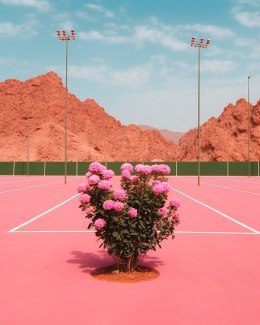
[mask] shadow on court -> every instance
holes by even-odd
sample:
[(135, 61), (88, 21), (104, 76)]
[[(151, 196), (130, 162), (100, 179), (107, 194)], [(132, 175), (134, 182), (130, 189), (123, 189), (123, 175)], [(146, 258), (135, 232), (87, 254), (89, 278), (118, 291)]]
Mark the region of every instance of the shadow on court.
[[(73, 251), (71, 252), (72, 258), (66, 261), (68, 263), (74, 264), (78, 264), (78, 268), (80, 268), (81, 269), (83, 273), (90, 273), (96, 269), (110, 265), (114, 264), (114, 261), (112, 257), (107, 254), (107, 252), (102, 250), (103, 251), (98, 251), (98, 254), (91, 253), (87, 252), (87, 253), (79, 251)], [(144, 266), (148, 266), (155, 269), (160, 266), (164, 264), (159, 258), (147, 255), (138, 263)]]

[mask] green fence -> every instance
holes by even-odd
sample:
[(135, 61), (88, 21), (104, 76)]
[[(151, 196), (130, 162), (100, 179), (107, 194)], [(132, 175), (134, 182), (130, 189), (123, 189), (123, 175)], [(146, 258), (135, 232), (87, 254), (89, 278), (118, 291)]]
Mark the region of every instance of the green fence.
[[(65, 162), (0, 162), (0, 175), (65, 175)], [(200, 175), (205, 176), (259, 176), (259, 161), (254, 162), (231, 162), (200, 162)], [(171, 175), (181, 176), (198, 175), (198, 162), (163, 162), (171, 168)], [(75, 176), (80, 175), (85, 175), (88, 169), (90, 162), (67, 162), (66, 166), (67, 168), (67, 175)], [(120, 167), (123, 162), (103, 162), (107, 167), (108, 169), (112, 169), (116, 175), (120, 175)], [(151, 165), (156, 163), (154, 162), (142, 162)], [(139, 162), (130, 162), (131, 164), (135, 165)]]

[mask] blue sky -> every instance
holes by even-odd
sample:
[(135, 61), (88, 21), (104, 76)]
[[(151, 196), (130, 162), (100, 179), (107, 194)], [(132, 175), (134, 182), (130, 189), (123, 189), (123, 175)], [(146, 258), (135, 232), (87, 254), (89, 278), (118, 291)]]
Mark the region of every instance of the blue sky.
[(189, 47), (191, 37), (211, 39), (210, 47), (201, 50), (201, 124), (213, 116), (217, 117), (228, 103), (234, 103), (240, 98), (247, 98), (248, 75), (253, 76), (250, 80), (250, 100), (254, 105), (259, 98), (260, 72), (260, 0), (89, 0), (0, 0), (0, 35), (1, 39), (0, 62), (0, 81), (12, 78), (24, 80), (53, 70), (65, 80), (65, 43), (57, 40), (55, 31), (59, 29), (76, 29), (76, 41), (69, 41), (68, 89), (80, 99), (94, 98), (106, 111), (124, 124), (143, 124), (183, 132), (197, 126), (197, 67), (198, 49)]

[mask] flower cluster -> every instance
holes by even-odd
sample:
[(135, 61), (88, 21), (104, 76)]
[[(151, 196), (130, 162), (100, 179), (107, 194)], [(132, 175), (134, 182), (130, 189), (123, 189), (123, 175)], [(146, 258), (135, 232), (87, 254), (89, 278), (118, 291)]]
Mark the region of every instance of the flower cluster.
[(88, 228), (95, 228), (96, 236), (102, 241), (102, 245), (118, 262), (118, 266), (119, 270), (126, 271), (134, 270), (137, 265), (138, 260), (151, 249), (155, 250), (157, 245), (160, 246), (160, 242), (174, 233), (175, 228), (180, 222), (179, 215), (177, 211), (180, 206), (180, 201), (175, 198), (168, 200), (168, 195), (170, 190), (170, 186), (167, 182), (167, 176), (170, 172), (168, 165), (160, 164), (150, 165), (138, 164), (135, 166), (129, 163), (122, 164), (120, 169), (121, 173), (120, 184), (120, 188), (114, 189), (112, 185), (115, 173), (97, 161), (90, 164), (88, 172), (86, 174), (86, 181), (78, 186), (80, 205), (81, 210), (85, 212), (87, 217), (90, 221)]

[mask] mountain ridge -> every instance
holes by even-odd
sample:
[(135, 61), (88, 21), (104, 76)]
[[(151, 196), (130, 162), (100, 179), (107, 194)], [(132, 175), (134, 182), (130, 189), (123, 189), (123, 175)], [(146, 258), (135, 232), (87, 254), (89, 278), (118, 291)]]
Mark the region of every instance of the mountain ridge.
[[(66, 91), (61, 79), (55, 72), (51, 72), (22, 81), (15, 79), (8, 79), (0, 83), (0, 161), (26, 161), (29, 157), (29, 161), (64, 161), (64, 107)], [(81, 101), (73, 94), (68, 93), (67, 136), (67, 161), (196, 161), (198, 152), (197, 143), (197, 128), (190, 130), (181, 136), (179, 144), (167, 139), (156, 129), (143, 129), (144, 127), (131, 124), (126, 126), (110, 115), (92, 99)], [(227, 160), (244, 161), (248, 160), (248, 107), (251, 111), (250, 120), (250, 160), (260, 160), (260, 100), (254, 105), (250, 104), (244, 99), (240, 99), (234, 104), (228, 104), (219, 117), (212, 117), (200, 127), (201, 135), (201, 161), (223, 161)]]

